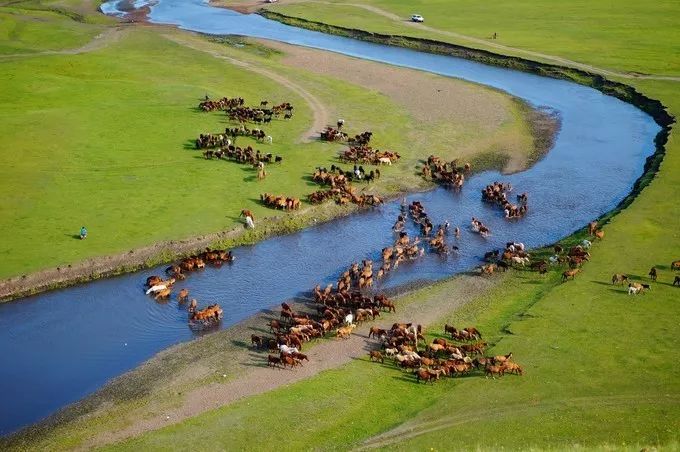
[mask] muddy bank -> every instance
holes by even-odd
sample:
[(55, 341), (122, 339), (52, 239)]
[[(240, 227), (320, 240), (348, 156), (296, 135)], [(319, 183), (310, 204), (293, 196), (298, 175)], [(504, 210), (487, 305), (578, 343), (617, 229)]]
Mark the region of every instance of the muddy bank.
[[(175, 423), (209, 410), (310, 377), (323, 370), (335, 368), (363, 355), (375, 345), (368, 337), (368, 329), (374, 325), (385, 327), (396, 321), (411, 321), (427, 325), (439, 320), (503, 281), (503, 275), (488, 279), (467, 275), (460, 275), (437, 283), (419, 281), (387, 290), (385, 294), (396, 299), (397, 314), (382, 313), (378, 320), (366, 323), (356, 330), (349, 341), (321, 340), (305, 344), (303, 351), (311, 358), (303, 367), (292, 371), (275, 371), (266, 367), (267, 350), (254, 350), (249, 342), (251, 334), (273, 336), (267, 327), (268, 321), (279, 318), (279, 308), (265, 310), (231, 327), (164, 350), (135, 369), (114, 379), (96, 393), (63, 409), (42, 421), (6, 438), (0, 438), (0, 446), (13, 450), (34, 447), (60, 429), (81, 425), (86, 426), (89, 419), (102, 419), (109, 430), (89, 431), (73, 446), (87, 449), (107, 444)], [(295, 311), (310, 312), (315, 310), (315, 304), (309, 299), (288, 300)], [(418, 291), (426, 286), (432, 289), (424, 293)], [(140, 406), (134, 403), (145, 400)]]

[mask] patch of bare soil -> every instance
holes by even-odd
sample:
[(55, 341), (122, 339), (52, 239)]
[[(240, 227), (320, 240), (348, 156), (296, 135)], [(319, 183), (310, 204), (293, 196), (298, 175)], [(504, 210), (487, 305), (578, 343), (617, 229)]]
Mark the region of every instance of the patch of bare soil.
[(466, 124), (473, 123), (489, 130), (498, 128), (508, 117), (508, 112), (498, 100), (503, 95), (476, 85), (459, 80), (410, 69), (396, 67), (380, 63), (354, 58), (335, 53), (322, 51), (271, 41), (261, 41), (267, 46), (282, 51), (285, 55), (281, 61), (287, 65), (303, 69), (320, 75), (338, 78), (385, 95), (402, 107), (418, 120), (427, 122), (441, 120)]
[[(180, 404), (156, 413), (145, 408), (138, 412), (130, 413), (124, 427), (95, 436), (81, 447), (90, 448), (122, 440), (173, 424), (207, 411), (311, 377), (322, 371), (343, 365), (355, 358), (365, 357), (369, 351), (378, 348), (377, 339), (368, 339), (368, 329), (373, 325), (388, 327), (395, 321), (414, 322), (427, 326), (470, 301), (501, 280), (497, 278), (485, 278), (474, 276), (461, 276), (456, 278), (454, 283), (447, 282), (446, 290), (435, 290), (414, 301), (402, 306), (397, 302), (398, 314), (383, 315), (384, 319), (362, 324), (348, 340), (329, 339), (321, 341), (312, 347), (306, 347), (303, 351), (311, 360), (295, 370), (284, 370), (269, 368), (266, 364), (267, 351), (255, 351), (249, 347), (250, 335), (267, 333), (267, 321), (278, 317), (278, 311), (265, 311), (225, 331), (211, 335), (201, 340), (209, 341), (214, 354), (208, 363), (203, 362), (210, 349), (196, 342), (180, 345), (160, 354), (139, 369), (116, 380), (112, 385), (130, 387), (140, 383), (138, 377), (151, 369), (164, 369), (162, 376), (175, 375), (175, 381), (158, 381), (158, 377), (148, 379), (141, 385), (150, 387), (177, 386), (177, 379), (186, 383), (198, 377), (192, 369), (201, 363), (202, 374), (219, 375), (227, 362), (238, 367), (227, 376), (239, 375), (223, 383), (212, 383), (197, 387), (184, 394)], [(177, 367), (168, 369), (165, 363), (180, 361)], [(203, 348), (204, 352), (200, 358), (196, 358), (196, 348)], [(297, 304), (294, 309), (302, 309), (302, 305)]]

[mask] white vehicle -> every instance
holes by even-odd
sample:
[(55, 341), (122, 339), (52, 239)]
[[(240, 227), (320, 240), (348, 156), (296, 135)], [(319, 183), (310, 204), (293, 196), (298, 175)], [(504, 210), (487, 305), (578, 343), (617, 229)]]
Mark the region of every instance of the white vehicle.
[(415, 14), (411, 16), (411, 21), (420, 23), (424, 22), (424, 18), (421, 15)]

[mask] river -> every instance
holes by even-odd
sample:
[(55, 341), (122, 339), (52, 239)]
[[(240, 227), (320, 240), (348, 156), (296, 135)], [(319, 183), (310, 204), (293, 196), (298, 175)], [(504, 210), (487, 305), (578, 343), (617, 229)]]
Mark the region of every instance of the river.
[[(254, 15), (244, 15), (224, 9), (213, 8), (198, 0), (161, 0), (151, 8), (150, 21), (213, 34), (236, 34), (280, 41), (455, 77), (501, 89), (538, 107), (548, 107), (560, 115), (562, 126), (552, 151), (532, 168), (508, 177), (489, 171), (470, 178), (460, 193), (438, 189), (408, 198), (421, 200), (435, 222), (448, 221), (465, 229), (459, 244), (460, 253), (444, 258), (431, 254), (416, 263), (404, 265), (380, 282), (378, 288), (393, 287), (418, 280), (437, 280), (475, 267), (483, 253), (512, 239), (533, 247), (551, 243), (615, 207), (630, 191), (636, 179), (642, 174), (645, 158), (654, 152), (653, 139), (660, 129), (652, 118), (629, 104), (577, 84), (453, 58), (367, 43), (295, 28)], [(187, 326), (187, 313), (173, 301), (159, 305), (145, 296), (141, 286), (146, 277), (163, 271), (158, 268), (54, 291), (0, 305), (0, 382), (4, 390), (0, 413), (0, 434), (6, 434), (34, 422), (97, 390), (109, 380), (131, 369), (163, 349), (196, 336)], [(291, 234), (233, 250), (237, 258), (235, 264), (192, 274), (176, 288), (187, 287), (201, 303), (220, 302), (226, 314), (221, 327), (226, 328), (259, 311), (303, 293), (318, 283), (332, 282), (351, 262), (364, 258), (378, 258), (380, 249), (394, 241), (390, 229), (400, 208), (397, 202)], [(529, 191), (530, 213), (520, 221), (506, 221), (499, 210), (480, 202), (480, 189), (495, 179), (511, 182), (518, 192)], [(494, 233), (486, 241), (466, 230), (471, 216), (483, 219)], [(117, 13), (114, 2), (101, 5), (104, 13)]]

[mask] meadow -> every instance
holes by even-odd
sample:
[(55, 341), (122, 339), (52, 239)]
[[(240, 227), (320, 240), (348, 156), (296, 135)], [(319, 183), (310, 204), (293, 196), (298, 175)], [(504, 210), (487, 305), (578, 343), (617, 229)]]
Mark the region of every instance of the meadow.
[[(316, 166), (332, 166), (342, 145), (303, 140), (315, 117), (309, 105), (295, 90), (266, 76), (272, 72), (317, 99), (333, 122), (340, 113), (347, 119), (350, 132), (374, 131), (374, 145), (401, 151), (404, 163), (386, 171), (373, 190), (384, 195), (425, 186), (413, 168), (432, 143), (421, 139), (422, 147), (404, 146), (416, 132), (450, 132), (452, 149), (465, 145), (470, 153), (495, 157), (508, 139), (527, 155), (533, 152), (531, 132), (526, 119), (527, 108), (500, 93), (460, 82), (488, 95), (492, 108), (506, 112), (508, 119), (493, 131), (459, 133), (458, 125), (427, 124), (388, 97), (332, 77), (326, 77), (280, 63), (281, 54), (262, 45), (234, 40), (209, 40), (172, 30), (111, 24), (111, 20), (95, 13), (91, 3), (30, 2), (0, 8), (0, 30), (5, 30), (5, 39), (0, 40), (0, 106), (0, 167), (2, 203), (0, 207), (0, 227), (5, 233), (0, 241), (0, 279), (50, 267), (63, 266), (88, 258), (121, 253), (162, 241), (176, 240), (243, 227), (237, 215), (244, 207), (253, 210), (258, 218), (285, 216), (259, 204), (259, 195), (267, 192), (302, 198), (319, 188), (308, 179)], [(196, 106), (204, 96), (243, 96), (249, 103), (290, 101), (296, 108), (293, 121), (274, 120), (266, 129), (275, 140), (271, 147), (243, 137), (237, 144), (253, 146), (284, 157), (283, 164), (270, 166), (268, 179), (257, 181), (254, 169), (231, 162), (205, 160), (192, 146), (200, 132), (218, 132), (232, 125), (222, 112), (201, 113)], [(84, 224), (90, 233), (86, 242), (73, 239)], [(464, 125), (472, 132), (484, 127), (482, 118)], [(318, 212), (320, 217), (324, 208), (306, 212), (307, 222)], [(487, 166), (497, 165), (498, 159), (489, 158)]]
[[(109, 446), (112, 450), (194, 450), (199, 444), (202, 449), (344, 449), (368, 446), (405, 450), (432, 448), (445, 450), (554, 449), (639, 450), (644, 447), (677, 449), (680, 429), (680, 380), (675, 369), (680, 356), (677, 332), (680, 289), (671, 285), (670, 261), (680, 258), (680, 231), (676, 205), (680, 195), (680, 143), (672, 132), (659, 171), (648, 186), (604, 227), (606, 238), (592, 247), (592, 257), (575, 280), (561, 284), (558, 269), (543, 277), (527, 271), (516, 271), (498, 278), (492, 288), (481, 290), (475, 300), (427, 326), (428, 338), (440, 336), (444, 322), (477, 326), (493, 346), (489, 354), (513, 353), (517, 362), (523, 365), (527, 374), (491, 380), (478, 375), (423, 385), (398, 369), (360, 359), (294, 384), (207, 412), (192, 419)], [(678, 7), (670, 2), (645, 3), (623, 2), (596, 1), (556, 4), (530, 0), (493, 6), (463, 2), (406, 3), (400, 0), (395, 3), (362, 3), (401, 14), (422, 13), (430, 26), (484, 38), (496, 30), (505, 45), (547, 53), (622, 72), (620, 80), (663, 102), (676, 117), (680, 109), (680, 97), (676, 80), (631, 80), (629, 71), (678, 76)], [(311, 3), (276, 7), (283, 12), (325, 22), (383, 32), (399, 29), (401, 34), (421, 34), (355, 7)], [(120, 428), (115, 417), (73, 427), (44, 432), (39, 445), (55, 449), (78, 446), (90, 429)], [(649, 282), (646, 275), (652, 265), (659, 269), (659, 280), (646, 295), (628, 296), (624, 288), (611, 285), (611, 273), (625, 273), (635, 280)], [(403, 304), (449, 299), (459, 282), (455, 279), (419, 290), (397, 301)], [(176, 108), (189, 109), (196, 101), (195, 90), (226, 89), (209, 77), (186, 70), (190, 85)], [(184, 136), (206, 128), (206, 118), (186, 113), (156, 127), (185, 127)], [(134, 83), (125, 80), (127, 99), (145, 109), (152, 94), (139, 88), (134, 97)], [(158, 42), (151, 31), (144, 31), (159, 50), (184, 54), (187, 50)], [(183, 216), (201, 197), (184, 192), (184, 203), (175, 209)], [(124, 53), (138, 55), (131, 67), (147, 65), (138, 42)], [(153, 192), (165, 202), (154, 212), (167, 220), (167, 189)], [(224, 72), (225, 66), (191, 53), (202, 65)], [(203, 179), (215, 166), (199, 160)], [(162, 155), (167, 159), (171, 139), (153, 136), (166, 146)], [(583, 238), (582, 232), (566, 240), (571, 245)], [(299, 122), (291, 140), (306, 128)], [(117, 60), (127, 58), (118, 51)], [(13, 445), (30, 446), (30, 441)]]

